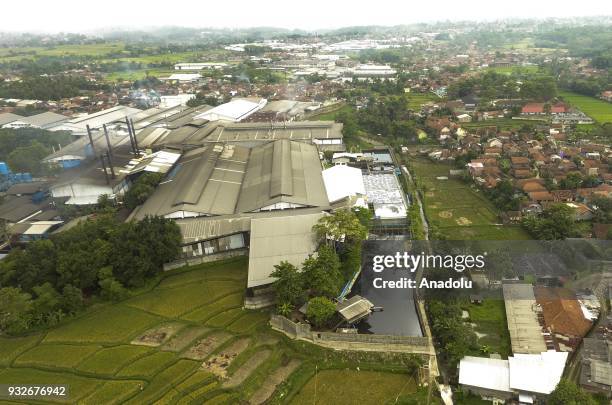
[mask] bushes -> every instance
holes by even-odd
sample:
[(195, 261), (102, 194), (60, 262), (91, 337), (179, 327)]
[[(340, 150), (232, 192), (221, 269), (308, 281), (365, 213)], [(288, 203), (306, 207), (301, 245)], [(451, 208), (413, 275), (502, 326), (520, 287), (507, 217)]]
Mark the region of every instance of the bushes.
[(336, 312), (335, 305), (332, 301), (325, 297), (316, 297), (309, 300), (307, 311), (307, 315), (308, 319), (312, 322), (315, 327), (319, 328), (325, 326), (332, 318)]
[(45, 326), (55, 324), (66, 315), (77, 312), (83, 306), (83, 293), (90, 295), (100, 294), (104, 299), (115, 300), (125, 297), (128, 293), (123, 286), (141, 286), (145, 280), (161, 272), (164, 262), (174, 260), (180, 253), (181, 236), (179, 228), (173, 221), (159, 217), (148, 217), (140, 222), (119, 223), (111, 215), (100, 215), (96, 219), (83, 222), (78, 225), (47, 240), (32, 242), (23, 250), (14, 250), (0, 264), (0, 289), (1, 308), (12, 308), (6, 311), (0, 309), (0, 330), (15, 332), (26, 330), (36, 325)]
[(163, 175), (159, 173), (144, 173), (139, 177), (125, 194), (124, 197), (124, 202), (127, 208), (131, 210), (135, 208), (146, 201), (148, 197), (152, 194), (158, 183), (162, 180)]

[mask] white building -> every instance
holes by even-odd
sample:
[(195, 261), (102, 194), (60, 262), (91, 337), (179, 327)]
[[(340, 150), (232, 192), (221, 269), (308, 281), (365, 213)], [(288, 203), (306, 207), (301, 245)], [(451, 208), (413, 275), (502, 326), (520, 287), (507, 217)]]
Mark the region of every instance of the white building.
[(199, 73), (175, 73), (164, 79), (170, 81), (176, 81), (182, 83), (190, 83), (199, 81), (202, 77)]
[(236, 99), (218, 106), (196, 116), (195, 119), (204, 119), (210, 121), (218, 121), (220, 120), (234, 122), (238, 122), (248, 117), (254, 113), (262, 109), (267, 103), (267, 99), (261, 99), (257, 101), (254, 101), (246, 99)]
[(323, 169), (322, 174), (328, 198), (331, 204), (346, 198), (357, 197), (358, 205), (368, 207), (364, 199), (366, 192), (363, 180), (361, 169), (351, 167), (343, 165), (336, 165), (332, 167), (324, 170)]
[(510, 356), (508, 360), (483, 358), (467, 356), (462, 359), (459, 366), (459, 383), (463, 389), (479, 395), (486, 399), (505, 401), (517, 395), (520, 403), (533, 404), (537, 397), (542, 397), (550, 394), (556, 387), (562, 376), (568, 355), (567, 352), (546, 351), (539, 354), (517, 354)]
[(203, 62), (205, 63), (178, 63), (174, 65), (174, 70), (193, 70), (214, 69), (222, 69), (228, 66), (227, 63), (225, 63)]

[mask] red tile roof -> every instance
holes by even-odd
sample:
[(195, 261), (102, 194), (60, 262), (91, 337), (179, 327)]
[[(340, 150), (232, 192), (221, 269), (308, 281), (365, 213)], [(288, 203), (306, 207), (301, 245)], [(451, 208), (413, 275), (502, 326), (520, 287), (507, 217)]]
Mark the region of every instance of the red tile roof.
[(543, 113), (544, 111), (544, 103), (529, 103), (522, 107), (522, 113)]

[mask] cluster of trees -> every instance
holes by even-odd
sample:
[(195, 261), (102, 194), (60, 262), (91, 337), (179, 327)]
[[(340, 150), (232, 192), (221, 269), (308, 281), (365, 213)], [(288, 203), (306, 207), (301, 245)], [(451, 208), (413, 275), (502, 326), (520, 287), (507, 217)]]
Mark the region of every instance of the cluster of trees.
[(59, 100), (63, 98), (75, 97), (83, 90), (95, 90), (99, 89), (99, 85), (90, 82), (83, 77), (79, 76), (60, 75), (56, 76), (27, 76), (18, 82), (6, 82), (0, 83), (0, 98), (36, 99), (37, 100)]
[(485, 189), (485, 194), (493, 203), (497, 207), (504, 211), (518, 210), (520, 206), (521, 198), (516, 195), (512, 182), (506, 179), (499, 182), (493, 189)]
[(581, 390), (578, 386), (569, 380), (565, 379), (562, 379), (550, 395), (547, 402), (550, 405), (596, 405), (598, 402), (591, 395), (586, 392)]
[(575, 227), (574, 209), (565, 204), (554, 204), (543, 210), (542, 214), (538, 216), (526, 216), (521, 222), (522, 226), (536, 239), (543, 240), (556, 240), (565, 239), (571, 237), (581, 237), (580, 230)]
[[(435, 344), (438, 348), (440, 354), (448, 368), (449, 373), (455, 374), (457, 370), (457, 366), (460, 360), (467, 355), (477, 352), (479, 348), (477, 337), (470, 325), (465, 322), (462, 318), (462, 311), (460, 298), (453, 295), (456, 292), (452, 290), (441, 290), (434, 293), (427, 293), (431, 296), (426, 300), (426, 307)], [(448, 279), (448, 272), (444, 270), (434, 270), (428, 274), (428, 279)]]
[[(556, 82), (552, 76), (542, 75), (521, 76), (500, 74), (493, 71), (488, 71), (486, 73), (464, 79), (450, 85), (448, 89), (448, 95), (449, 99), (455, 99), (464, 97), (470, 95), (478, 95), (481, 99), (481, 103), (496, 99), (513, 98), (519, 98), (543, 101), (548, 101), (556, 97), (558, 92)], [(519, 78), (522, 84), (516, 83)]]
[(55, 324), (68, 315), (78, 312), (85, 305), (85, 298), (99, 297), (111, 300), (123, 298), (127, 293), (126, 287), (143, 286), (146, 280), (158, 274), (162, 269), (163, 263), (177, 258), (180, 252), (181, 237), (179, 228), (173, 221), (160, 217), (148, 217), (139, 222), (120, 223), (110, 214), (102, 214), (92, 219), (81, 222), (77, 226), (53, 236), (49, 239), (32, 242), (23, 249), (14, 249), (0, 264), (0, 331), (16, 333), (35, 327), (41, 327)]
[(144, 203), (155, 190), (156, 187), (163, 178), (163, 174), (148, 172), (142, 174), (134, 183), (124, 195), (123, 199), (125, 206), (131, 210)]
[(418, 132), (415, 122), (410, 118), (409, 103), (407, 98), (403, 95), (399, 96), (386, 96), (378, 99), (372, 98), (368, 101), (366, 106), (352, 113), (346, 113), (337, 119), (345, 124), (345, 132), (350, 133), (349, 137), (358, 129), (374, 135), (379, 134), (388, 138), (404, 142), (416, 139)]
[(597, 186), (600, 182), (598, 176), (592, 175), (583, 176), (580, 172), (573, 172), (568, 174), (565, 178), (559, 181), (558, 185), (552, 184), (549, 178), (545, 179), (547, 188), (552, 190), (557, 189), (569, 189), (574, 190), (581, 187), (588, 188)]
[(339, 296), (345, 282), (353, 276), (360, 266), (361, 242), (367, 237), (367, 222), (370, 216), (368, 210), (358, 209), (356, 210), (338, 210), (331, 215), (322, 218), (313, 228), (320, 240), (326, 242), (320, 245), (315, 256), (310, 256), (302, 263), (301, 270), (295, 266), (285, 261), (275, 266), (275, 270), (271, 275), (277, 279), (274, 285), (276, 294), (279, 313), (286, 316), (290, 315), (294, 309), (308, 301), (307, 317), (315, 327), (319, 328), (327, 326), (335, 314), (335, 306), (333, 299)]
[(51, 152), (53, 147), (57, 147), (71, 142), (71, 137), (70, 133), (62, 131), (54, 132), (33, 128), (25, 128), (21, 129), (0, 129), (0, 161), (6, 161), (13, 172), (30, 172), (36, 175), (45, 173), (46, 168), (41, 164), (41, 160)]

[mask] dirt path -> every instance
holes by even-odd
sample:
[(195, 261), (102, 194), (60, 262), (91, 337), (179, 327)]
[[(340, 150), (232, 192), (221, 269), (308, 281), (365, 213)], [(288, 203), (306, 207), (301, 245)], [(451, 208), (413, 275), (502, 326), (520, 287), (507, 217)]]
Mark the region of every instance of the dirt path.
[(286, 380), (301, 363), (298, 359), (293, 359), (286, 365), (278, 368), (264, 381), (262, 385), (252, 396), (249, 401), (250, 404), (257, 405), (262, 404), (269, 399), (279, 385)]

